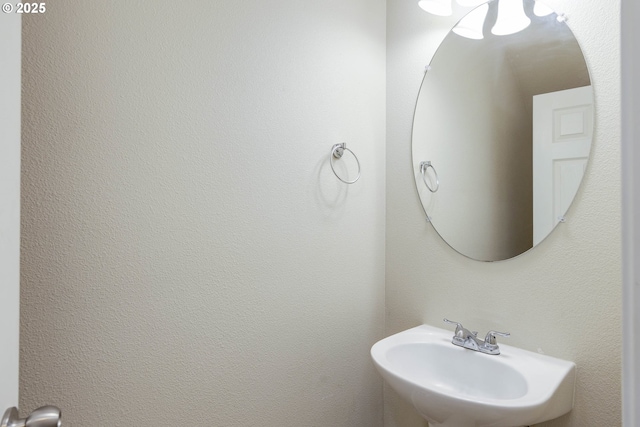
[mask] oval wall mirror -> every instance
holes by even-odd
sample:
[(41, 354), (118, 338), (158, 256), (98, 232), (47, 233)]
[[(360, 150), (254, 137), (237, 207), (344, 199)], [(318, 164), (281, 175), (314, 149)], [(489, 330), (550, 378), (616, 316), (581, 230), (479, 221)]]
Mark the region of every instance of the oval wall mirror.
[(412, 132), (412, 160), (419, 197), (427, 215), (437, 232), (453, 249), (470, 258), (483, 261), (505, 260), (519, 255), (540, 243), (564, 217), (579, 188), (590, 152), (593, 130), (593, 97), (588, 69), (580, 47), (563, 17), (533, 0), (501, 0), (512, 3), (522, 1), (521, 19), (531, 20), (527, 27), (512, 34), (496, 36), (493, 32), (503, 32), (499, 21), (506, 19), (498, 0), (493, 0), (474, 9), (449, 32), (436, 52), (426, 73), (417, 99)]

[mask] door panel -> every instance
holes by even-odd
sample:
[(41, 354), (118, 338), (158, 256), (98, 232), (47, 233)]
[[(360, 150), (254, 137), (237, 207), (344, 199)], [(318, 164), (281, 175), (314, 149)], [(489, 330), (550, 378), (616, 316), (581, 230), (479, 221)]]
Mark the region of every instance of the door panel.
[(533, 242), (535, 246), (544, 239), (566, 213), (581, 183), (589, 154), (592, 138), (592, 91), (590, 86), (583, 87), (533, 96), (533, 205), (534, 209), (533, 228)]
[(21, 22), (20, 15), (13, 13), (8, 14), (0, 13), (0, 305), (0, 381), (0, 416), (6, 407), (18, 405), (19, 320), (19, 257), (20, 253), (19, 240), (20, 212), (20, 153), (21, 37)]

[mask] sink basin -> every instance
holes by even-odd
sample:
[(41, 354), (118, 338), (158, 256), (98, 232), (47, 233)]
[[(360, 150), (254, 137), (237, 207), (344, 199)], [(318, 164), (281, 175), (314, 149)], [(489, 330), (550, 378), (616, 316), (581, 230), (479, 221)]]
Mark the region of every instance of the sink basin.
[(575, 383), (575, 363), (500, 344), (501, 355), (488, 355), (451, 344), (453, 331), (423, 325), (395, 334), (378, 342), (371, 348), (371, 354), (376, 367), (383, 378), (400, 396), (412, 403), (418, 412), (432, 424), (450, 427), (515, 427), (539, 423), (559, 417), (572, 409)]

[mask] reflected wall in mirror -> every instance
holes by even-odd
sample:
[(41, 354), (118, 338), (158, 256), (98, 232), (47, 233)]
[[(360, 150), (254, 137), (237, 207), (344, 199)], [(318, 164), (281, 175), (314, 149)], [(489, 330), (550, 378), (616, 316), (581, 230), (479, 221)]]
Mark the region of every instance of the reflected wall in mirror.
[[(453, 249), (470, 258), (483, 261), (506, 260), (529, 250), (545, 238), (564, 217), (582, 180), (590, 150), (593, 130), (593, 97), (588, 69), (582, 52), (564, 17), (550, 11), (545, 17), (534, 14), (535, 0), (524, 0), (524, 12), (532, 21), (525, 29), (511, 35), (495, 35), (491, 32), (498, 16), (498, 0), (494, 0), (471, 11), (458, 25), (462, 24), (475, 14), (482, 14), (482, 39), (472, 39), (449, 32), (435, 54), (423, 81), (417, 100), (412, 133), (412, 161), (418, 193), (426, 213), (437, 232)], [(437, 192), (430, 191), (423, 180), (435, 186), (436, 172), (439, 183)], [(431, 162), (432, 168), (419, 167), (425, 161)]]

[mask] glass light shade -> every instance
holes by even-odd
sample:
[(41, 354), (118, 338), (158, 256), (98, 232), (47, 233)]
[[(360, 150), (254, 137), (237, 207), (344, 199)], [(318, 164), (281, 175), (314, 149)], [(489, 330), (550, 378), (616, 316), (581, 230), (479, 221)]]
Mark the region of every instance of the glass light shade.
[(451, 0), (419, 0), (418, 5), (424, 10), (432, 14), (440, 16), (448, 16), (452, 15), (452, 11)]
[(516, 33), (528, 27), (531, 21), (524, 12), (522, 0), (499, 0), (497, 21), (491, 31), (494, 35), (507, 35)]
[(488, 4), (485, 3), (472, 11), (460, 20), (460, 22), (451, 30), (455, 33), (463, 37), (474, 39), (483, 39), (483, 28), (485, 19), (489, 8)]
[(535, 15), (541, 17), (549, 15), (555, 12), (552, 9), (543, 3), (539, 1), (536, 1), (534, 5), (533, 11)]
[(457, 4), (463, 7), (476, 7), (484, 3), (488, 0), (456, 0)]

